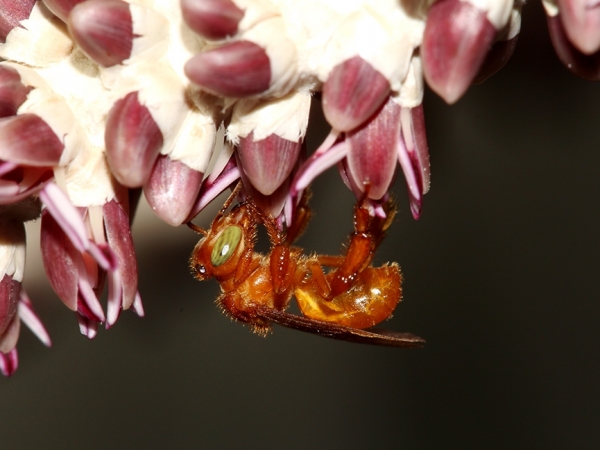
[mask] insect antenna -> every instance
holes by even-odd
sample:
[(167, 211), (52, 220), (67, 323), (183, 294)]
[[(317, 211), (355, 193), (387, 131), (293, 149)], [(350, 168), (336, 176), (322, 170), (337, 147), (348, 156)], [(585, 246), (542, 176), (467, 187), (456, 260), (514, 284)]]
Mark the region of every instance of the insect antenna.
[(191, 221), (186, 223), (186, 225), (191, 229), (198, 234), (200, 234), (205, 236), (209, 233), (206, 230), (194, 224)]

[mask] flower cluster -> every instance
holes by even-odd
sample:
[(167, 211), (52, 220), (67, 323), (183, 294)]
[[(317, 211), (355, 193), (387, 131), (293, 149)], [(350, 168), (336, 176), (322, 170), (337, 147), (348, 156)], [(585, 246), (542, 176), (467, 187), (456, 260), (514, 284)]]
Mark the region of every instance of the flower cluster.
[[(303, 190), (321, 173), (336, 164), (344, 182), (359, 197), (368, 197), (373, 215), (386, 215), (382, 207), (398, 170), (404, 172), (412, 214), (418, 219), (431, 178), (422, 102), (424, 81), (450, 104), (459, 99), (473, 82), (480, 82), (504, 66), (514, 49), (520, 25), (521, 0), (411, 0), (53, 0), (0, 0), (0, 370), (8, 376), (17, 368), (16, 342), (22, 320), (49, 346), (50, 340), (22, 287), (25, 240), (23, 222), (41, 217), (41, 250), (48, 280), (65, 305), (76, 313), (82, 333), (92, 339), (100, 322), (112, 327), (122, 310), (131, 308), (141, 317), (143, 310), (137, 287), (137, 269), (130, 224), (140, 190), (159, 218), (172, 225), (184, 224), (240, 178), (243, 182), (242, 196), (251, 196), (284, 227), (291, 222)], [(545, 1), (551, 37), (562, 61), (577, 74), (590, 79), (600, 79), (600, 15), (597, 3), (577, 0)], [(331, 133), (316, 151), (307, 157), (304, 141), (314, 94), (319, 93)], [(106, 312), (98, 299), (107, 281), (108, 296)]]

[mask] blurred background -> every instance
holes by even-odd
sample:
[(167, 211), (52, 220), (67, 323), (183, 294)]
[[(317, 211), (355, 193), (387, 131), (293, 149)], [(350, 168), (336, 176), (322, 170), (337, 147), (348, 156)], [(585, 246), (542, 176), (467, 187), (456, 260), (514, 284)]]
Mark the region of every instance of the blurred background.
[[(399, 261), (404, 274), (404, 299), (385, 328), (416, 333), (428, 341), (422, 350), (398, 350), (333, 341), (279, 327), (265, 340), (223, 316), (213, 303), (219, 291), (216, 281), (198, 282), (191, 277), (186, 262), (198, 237), (184, 227), (168, 227), (143, 208), (133, 225), (140, 270), (140, 288), (146, 311), (144, 320), (125, 312), (115, 327), (90, 341), (79, 335), (75, 317), (60, 303), (45, 281), (38, 256), (30, 252), (25, 285), (53, 339), (54, 346), (47, 350), (24, 328), (19, 343), (20, 368), (12, 379), (0, 379), (0, 435), (3, 449), (48, 448), (287, 448), (518, 449), (522, 448), (573, 449), (600, 448), (600, 176), (600, 85), (576, 79), (560, 64), (551, 47), (541, 6), (536, 1), (524, 7), (523, 29), (514, 56), (505, 68), (482, 85), (474, 87), (452, 108), (428, 91), (425, 103), (432, 167), (432, 185), (419, 222), (412, 219), (402, 178), (394, 187), (400, 210), (376, 262)], [(312, 206), (316, 214), (300, 244), (308, 251), (338, 253), (351, 227), (353, 200), (334, 169), (315, 184)], [(208, 226), (215, 209), (202, 213), (197, 222)], [(30, 250), (38, 248), (38, 235), (29, 230)], [(314, 131), (308, 148), (314, 149), (322, 135)]]

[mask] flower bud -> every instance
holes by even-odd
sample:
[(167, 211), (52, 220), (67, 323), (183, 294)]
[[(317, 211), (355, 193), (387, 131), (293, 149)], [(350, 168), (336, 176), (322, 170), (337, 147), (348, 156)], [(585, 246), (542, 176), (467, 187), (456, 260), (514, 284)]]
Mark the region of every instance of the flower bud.
[(130, 57), (133, 45), (133, 25), (129, 4), (120, 0), (89, 0), (75, 6), (71, 11), (68, 20), (69, 30), (75, 41), (90, 58), (102, 66), (109, 67), (121, 63)]
[(185, 66), (185, 73), (191, 81), (200, 86), (208, 92), (229, 97), (245, 97), (262, 93), (268, 89), (271, 81), (271, 68), (269, 58), (263, 48), (256, 44), (248, 41), (238, 41), (198, 54), (188, 61)]
[(349, 131), (355, 129), (369, 119), (385, 101), (390, 92), (390, 85), (386, 78), (371, 65), (359, 56), (355, 56), (334, 67), (323, 86), (323, 111), (327, 120), (333, 128), (339, 131)]
[(207, 39), (218, 40), (231, 36), (237, 33), (238, 29), (238, 25), (244, 16), (244, 11), (239, 8), (232, 0), (181, 0), (181, 6), (184, 19), (190, 28)]
[(133, 188), (142, 186), (148, 179), (163, 144), (163, 136), (147, 107), (139, 103), (137, 92), (131, 92), (121, 99), (115, 102), (108, 115), (105, 131), (106, 154), (113, 173), (119, 182), (125, 186)]

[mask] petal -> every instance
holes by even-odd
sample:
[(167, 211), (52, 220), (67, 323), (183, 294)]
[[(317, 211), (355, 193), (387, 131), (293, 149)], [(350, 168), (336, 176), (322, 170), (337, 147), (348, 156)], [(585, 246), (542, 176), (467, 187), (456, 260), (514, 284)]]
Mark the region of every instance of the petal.
[[(220, 170), (213, 171), (209, 177), (202, 183), (201, 189), (197, 199), (190, 213), (185, 222), (190, 221), (212, 201), (220, 194), (240, 179), (241, 174), (236, 162), (236, 157), (231, 155), (226, 165)], [(215, 166), (215, 170), (219, 162), (219, 160)], [(223, 151), (220, 156), (224, 154)]]
[(9, 377), (17, 370), (18, 366), (18, 356), (17, 349), (15, 348), (6, 354), (0, 352), (0, 371), (4, 376)]
[(125, 186), (132, 188), (141, 187), (148, 179), (163, 144), (163, 136), (147, 107), (140, 104), (137, 92), (131, 92), (115, 103), (109, 112), (106, 125), (105, 138), (107, 157), (113, 173), (119, 182)]
[(138, 292), (132, 306), (132, 310), (140, 317), (144, 317), (145, 313), (139, 292)]
[(19, 337), (20, 329), (20, 322), (19, 315), (15, 314), (11, 321), (6, 329), (3, 334), (0, 334), (0, 353), (8, 353), (13, 350), (16, 346)]
[(170, 225), (177, 226), (185, 222), (197, 198), (202, 182), (203, 174), (191, 168), (179, 161), (172, 160), (169, 156), (161, 155), (157, 160), (149, 180), (144, 186), (144, 194), (153, 211), (164, 221)]
[(18, 305), (18, 301), (21, 288), (21, 283), (13, 279), (13, 275), (5, 274), (0, 282), (0, 337), (4, 334), (9, 326), (9, 325), (16, 315)]
[(228, 97), (244, 97), (261, 93), (269, 88), (271, 80), (271, 67), (269, 58), (263, 48), (258, 45), (248, 41), (238, 41), (240, 42), (229, 43), (215, 49), (198, 54), (188, 61), (185, 66), (185, 74), (193, 82), (205, 90), (211, 93)]
[(233, 1), (229, 0), (182, 0), (181, 5), (184, 19), (188, 26), (197, 33), (208, 39), (216, 40), (223, 39), (237, 33), (239, 23), (244, 16), (244, 11), (237, 7)]
[(402, 128), (402, 137), (412, 163), (413, 169), (419, 180), (419, 188), (422, 194), (429, 192), (431, 174), (427, 139), (425, 125), (425, 121), (423, 105), (412, 108), (402, 108), (401, 116)]
[(67, 22), (68, 17), (70, 12), (77, 4), (81, 3), (86, 0), (43, 0), (44, 3), (53, 14), (60, 18), (63, 22)]
[(128, 3), (120, 0), (90, 0), (77, 5), (72, 9), (68, 18), (69, 30), (74, 40), (89, 57), (102, 66), (109, 67), (121, 63), (130, 57), (133, 46), (133, 29), (131, 12)]
[(467, 1), (455, 0), (442, 0), (435, 3), (429, 10), (421, 47), (421, 52), (425, 77), (429, 86), (449, 104), (456, 102), (465, 92), (475, 77), (497, 32), (494, 26), (488, 19), (485, 12)]
[(135, 299), (137, 293), (138, 277), (138, 273), (137, 264), (131, 231), (129, 218), (121, 206), (115, 200), (111, 200), (103, 205), (104, 225), (109, 246), (116, 255), (117, 263), (117, 267), (116, 271), (119, 273), (122, 286), (122, 308), (126, 309), (130, 308)]
[(42, 343), (48, 347), (53, 346), (49, 335), (47, 331), (33, 307), (31, 302), (24, 289), (21, 289), (21, 293), (18, 311), (20, 320), (35, 334)]
[(80, 314), (75, 314), (78, 321), (81, 334), (82, 334), (91, 340), (97, 335), (98, 322), (90, 319)]
[(36, 1), (37, 0), (0, 0), (0, 43), (5, 42), (7, 36), (13, 28), (17, 27), (21, 21), (29, 18), (31, 12)]
[(558, 0), (559, 14), (561, 20), (565, 31), (569, 39), (578, 50), (587, 55), (591, 55), (600, 50), (600, 2), (597, 0)]
[(0, 64), (0, 118), (16, 115), (18, 109), (25, 101), (32, 88), (26, 86), (21, 82), (21, 78), (18, 72), (13, 68), (7, 65)]
[(41, 247), (42, 259), (47, 277), (52, 287), (58, 296), (69, 309), (77, 311), (77, 282), (78, 274), (76, 260), (78, 253), (72, 243), (48, 210), (42, 210), (41, 235)]
[(403, 171), (407, 185), (411, 210), (414, 220), (418, 219), (420, 216), (422, 208), (422, 197), (423, 193), (422, 188), (422, 183), (419, 172), (415, 170), (415, 167), (411, 158), (411, 155), (406, 146), (403, 138), (398, 141), (397, 147), (398, 155), (398, 160)]
[(397, 154), (396, 147), (400, 134), (400, 115), (401, 107), (390, 98), (385, 105), (368, 123), (356, 130), (348, 133), (347, 138), (349, 149), (347, 158), (350, 174), (363, 192), (368, 184), (368, 197), (372, 199), (380, 199), (386, 194), (392, 183), (397, 164), (396, 163)]
[[(0, 205), (12, 204), (20, 202), (41, 190), (54, 177), (53, 170), (46, 168), (39, 168), (27, 166), (17, 166), (11, 171), (5, 174), (0, 174), (0, 201)], [(35, 220), (39, 215), (37, 212), (33, 217), (29, 216), (24, 220)]]
[(350, 147), (346, 141), (337, 141), (339, 134), (333, 130), (319, 147), (300, 167), (294, 177), (290, 190), (290, 194), (294, 197), (309, 186), (316, 177), (328, 169), (332, 167), (347, 156)]
[(88, 252), (103, 270), (114, 270), (116, 263), (114, 254), (106, 246), (98, 245), (90, 240), (88, 236), (86, 227), (81, 214), (73, 205), (65, 193), (55, 183), (48, 183), (40, 192), (40, 198), (46, 207), (75, 248), (80, 252)]
[(297, 162), (301, 147), (301, 141), (294, 142), (272, 134), (262, 140), (254, 140), (254, 134), (252, 131), (247, 137), (241, 138), (237, 150), (237, 154), (242, 169), (255, 189), (265, 195), (269, 195), (276, 191), (289, 176)]
[(112, 271), (109, 277), (107, 307), (107, 312), (106, 329), (108, 329), (114, 325), (118, 319), (123, 309), (123, 286), (121, 282), (121, 277), (118, 271)]
[(553, 45), (558, 56), (562, 63), (571, 71), (582, 78), (592, 81), (600, 80), (600, 51), (591, 55), (587, 55), (578, 50), (569, 40), (566, 34), (562, 23), (558, 15), (552, 16), (548, 15), (547, 19), (549, 32)]
[(359, 56), (355, 56), (334, 67), (324, 84), (322, 97), (323, 111), (328, 122), (338, 131), (349, 131), (359, 126), (372, 116), (386, 100), (390, 92), (390, 85), (387, 79), (370, 64)]
[(0, 159), (20, 164), (35, 166), (54, 166), (58, 165), (64, 146), (56, 135), (45, 121), (35, 114), (23, 114), (23, 115), (8, 117), (0, 119)]

